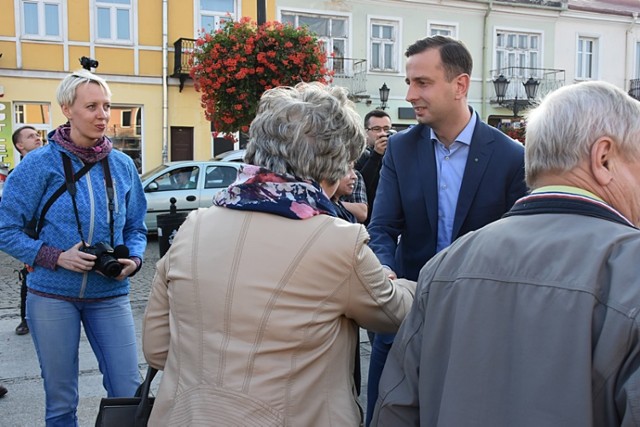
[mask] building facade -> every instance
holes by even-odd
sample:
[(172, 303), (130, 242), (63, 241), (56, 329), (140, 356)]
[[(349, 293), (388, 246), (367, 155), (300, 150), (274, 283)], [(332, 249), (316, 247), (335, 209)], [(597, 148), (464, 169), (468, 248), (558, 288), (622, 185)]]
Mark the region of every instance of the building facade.
[[(640, 4), (637, 0), (448, 0), (329, 0), (325, 1), (277, 0), (277, 19), (316, 27), (334, 56), (335, 83), (352, 88), (361, 115), (383, 104), (378, 91), (384, 85), (391, 90), (385, 107), (398, 127), (407, 126), (414, 122), (410, 105), (405, 101), (406, 87), (404, 80), (404, 49), (418, 38), (437, 34), (451, 36), (464, 42), (472, 53), (474, 65), (468, 102), (483, 118), (493, 124), (519, 122), (523, 111), (550, 92), (564, 85), (586, 80), (606, 80), (626, 90), (632, 89), (636, 81), (640, 93), (640, 27), (637, 20)], [(494, 82), (501, 76), (509, 83), (503, 96), (497, 96)], [(531, 80), (532, 88), (524, 86)]]
[[(44, 134), (65, 121), (55, 98), (55, 91), (62, 78), (70, 72), (82, 68), (80, 61), (82, 57), (97, 61), (98, 66), (90, 69), (107, 80), (113, 93), (112, 115), (107, 134), (118, 148), (128, 153), (139, 166), (141, 172), (149, 170), (166, 160), (207, 159), (215, 154), (209, 122), (205, 120), (198, 93), (191, 87), (181, 87), (185, 82), (175, 64), (175, 43), (182, 39), (195, 39), (203, 30), (210, 31), (222, 21), (247, 16), (257, 19), (258, 2), (250, 0), (0, 0), (0, 162), (11, 168), (19, 161), (10, 139), (12, 131), (23, 125), (33, 125)], [(275, 6), (266, 6), (266, 19), (275, 20)]]
[[(635, 0), (185, 0), (0, 0), (0, 162), (12, 168), (20, 158), (9, 140), (12, 130), (27, 123), (46, 133), (65, 120), (55, 100), (55, 88), (67, 73), (82, 67), (81, 58), (99, 63), (93, 70), (108, 81), (113, 93), (113, 110), (108, 134), (115, 146), (132, 156), (143, 173), (168, 160), (207, 159), (230, 148), (227, 141), (213, 138), (211, 125), (204, 117), (199, 95), (188, 75), (189, 54), (199, 33), (216, 28), (222, 21), (247, 16), (257, 19), (260, 12), (265, 19), (308, 26), (318, 35), (330, 57), (328, 61), (335, 74), (334, 83), (348, 88), (362, 117), (371, 109), (385, 107), (398, 129), (415, 123), (412, 108), (405, 100), (404, 49), (416, 40), (429, 35), (442, 34), (462, 40), (473, 54), (474, 66), (468, 103), (486, 120), (493, 124), (519, 124), (523, 110), (562, 85), (590, 79), (605, 80), (640, 96), (640, 4)], [(383, 86), (389, 89), (389, 98), (384, 103), (380, 96)], [(494, 81), (503, 82), (504, 93), (497, 95)]]

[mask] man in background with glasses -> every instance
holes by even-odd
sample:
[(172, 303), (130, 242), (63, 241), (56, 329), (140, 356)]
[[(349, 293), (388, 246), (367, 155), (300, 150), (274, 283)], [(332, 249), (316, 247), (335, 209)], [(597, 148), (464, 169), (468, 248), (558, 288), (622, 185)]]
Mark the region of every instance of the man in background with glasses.
[(356, 162), (355, 169), (360, 172), (364, 181), (367, 195), (368, 205), (368, 211), (367, 218), (364, 224), (367, 225), (370, 220), (374, 201), (379, 179), (383, 156), (386, 150), (389, 136), (395, 132), (392, 128), (392, 124), (390, 116), (383, 110), (376, 109), (367, 113), (364, 119), (364, 123), (366, 131), (367, 141), (366, 150)]

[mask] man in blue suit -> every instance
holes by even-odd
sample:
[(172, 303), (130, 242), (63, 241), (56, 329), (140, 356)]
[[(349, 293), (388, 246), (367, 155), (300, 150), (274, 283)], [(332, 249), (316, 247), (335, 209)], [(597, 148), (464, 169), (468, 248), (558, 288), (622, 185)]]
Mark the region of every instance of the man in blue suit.
[[(391, 137), (384, 158), (369, 229), (371, 239), (369, 244), (392, 278), (399, 277), (417, 281), (420, 270), (428, 260), (458, 237), (498, 219), (527, 191), (524, 176), (524, 147), (482, 121), (474, 110), (468, 106), (467, 99), (473, 65), (470, 53), (461, 42), (447, 37), (433, 36), (415, 42), (406, 51), (406, 82), (408, 86), (406, 100), (412, 104), (419, 124)], [(367, 425), (369, 425), (378, 393), (378, 384), (387, 354), (393, 341), (393, 336), (376, 334), (370, 361), (368, 392)]]

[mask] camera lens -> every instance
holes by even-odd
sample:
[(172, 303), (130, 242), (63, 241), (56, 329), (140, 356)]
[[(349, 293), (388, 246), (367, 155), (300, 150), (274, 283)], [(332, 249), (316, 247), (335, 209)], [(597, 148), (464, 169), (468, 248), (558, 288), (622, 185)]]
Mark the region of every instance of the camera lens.
[(102, 262), (99, 268), (98, 268), (105, 276), (113, 278), (119, 276), (123, 268), (121, 264), (111, 256), (107, 256), (112, 259)]

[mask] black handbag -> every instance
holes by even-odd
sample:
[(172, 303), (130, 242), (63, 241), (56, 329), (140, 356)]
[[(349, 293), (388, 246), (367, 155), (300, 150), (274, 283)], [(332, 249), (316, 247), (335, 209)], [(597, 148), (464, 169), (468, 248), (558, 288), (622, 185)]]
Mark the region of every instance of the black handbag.
[(99, 410), (96, 422), (96, 427), (146, 427), (148, 422), (149, 418), (155, 398), (150, 396), (150, 390), (151, 384), (158, 370), (149, 366), (144, 382), (139, 387), (134, 397), (126, 398), (102, 398), (100, 404)]

